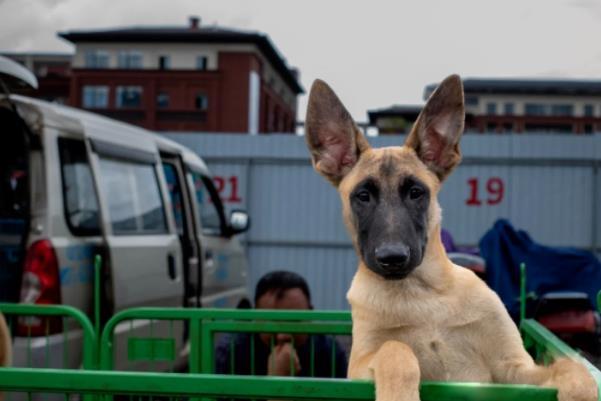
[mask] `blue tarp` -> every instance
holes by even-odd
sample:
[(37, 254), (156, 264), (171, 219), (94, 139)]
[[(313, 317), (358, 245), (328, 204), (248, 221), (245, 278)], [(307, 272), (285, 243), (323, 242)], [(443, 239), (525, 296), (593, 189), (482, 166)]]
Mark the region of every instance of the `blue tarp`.
[(522, 262), (526, 264), (527, 293), (534, 292), (538, 297), (548, 292), (561, 291), (577, 291), (587, 293), (592, 303), (596, 307), (596, 294), (601, 288), (601, 264), (595, 255), (590, 252), (574, 248), (545, 246), (535, 243), (525, 231), (515, 230), (507, 220), (501, 219), (496, 222), (493, 227), (480, 240), (480, 252), (486, 263), (486, 282), (500, 297), (511, 315), (515, 317), (519, 315), (519, 285), (520, 279), (519, 266)]

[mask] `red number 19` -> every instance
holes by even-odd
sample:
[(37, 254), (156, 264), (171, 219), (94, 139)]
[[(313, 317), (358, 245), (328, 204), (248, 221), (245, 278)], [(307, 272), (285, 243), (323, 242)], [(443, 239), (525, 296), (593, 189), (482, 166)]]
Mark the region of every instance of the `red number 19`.
[[(489, 205), (496, 205), (502, 202), (504, 195), (504, 182), (498, 177), (493, 177), (488, 179), (486, 185), (486, 189), (489, 196), (485, 202)], [(482, 201), (478, 198), (479, 186), (479, 179), (475, 177), (468, 179), (468, 185), (470, 190), (469, 197), (466, 201), (466, 205), (471, 206), (478, 206), (482, 205)]]

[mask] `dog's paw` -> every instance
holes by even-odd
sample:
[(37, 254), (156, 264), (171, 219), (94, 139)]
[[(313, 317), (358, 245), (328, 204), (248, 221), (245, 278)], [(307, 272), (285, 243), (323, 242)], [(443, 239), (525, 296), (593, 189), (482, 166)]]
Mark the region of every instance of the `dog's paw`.
[(599, 396), (597, 384), (586, 368), (581, 364), (569, 359), (559, 359), (550, 366), (554, 370), (552, 384), (558, 388), (558, 401), (597, 401)]

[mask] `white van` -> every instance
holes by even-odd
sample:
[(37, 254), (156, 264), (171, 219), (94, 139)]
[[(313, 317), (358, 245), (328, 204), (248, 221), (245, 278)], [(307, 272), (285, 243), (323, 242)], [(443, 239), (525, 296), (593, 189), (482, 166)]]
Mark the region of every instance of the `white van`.
[[(249, 218), (244, 211), (232, 211), (228, 219), (205, 163), (187, 148), (149, 131), (87, 112), (30, 98), (0, 92), (0, 302), (16, 302), (71, 305), (86, 312), (93, 320), (93, 257), (97, 254), (104, 256), (101, 311), (104, 319), (122, 309), (140, 306), (196, 306), (233, 307), (250, 304), (247, 287), (247, 264), (244, 251), (235, 235), (248, 230)], [(5, 58), (0, 58), (0, 85), (6, 90), (18, 84), (36, 85), (35, 78), (21, 66)], [(64, 344), (61, 324), (50, 324), (50, 355), (63, 355), (64, 347), (80, 348), (81, 335), (75, 329), (67, 336), (74, 343)], [(34, 360), (41, 360), (47, 352), (45, 339), (28, 343), (17, 337), (15, 341), (15, 365), (26, 365), (24, 347), (29, 346)], [(46, 334), (48, 322), (21, 319), (16, 333)], [(76, 368), (80, 362), (80, 358), (72, 357), (69, 364)], [(56, 364), (51, 360), (39, 363), (52, 367)]]

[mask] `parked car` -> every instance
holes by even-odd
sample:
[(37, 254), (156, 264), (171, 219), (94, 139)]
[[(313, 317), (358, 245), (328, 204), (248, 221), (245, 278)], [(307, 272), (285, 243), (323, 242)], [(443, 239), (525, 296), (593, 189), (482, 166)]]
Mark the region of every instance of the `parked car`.
[[(160, 135), (92, 113), (35, 99), (0, 92), (0, 258), (0, 301), (46, 304), (67, 304), (82, 310), (93, 319), (93, 259), (96, 254), (103, 255), (101, 311), (104, 319), (118, 311), (136, 306), (232, 307), (249, 303), (247, 288), (247, 259), (236, 234), (246, 231), (250, 225), (248, 215), (242, 211), (234, 211), (227, 217), (206, 165), (194, 152)], [(25, 365), (28, 359), (45, 366), (62, 366), (59, 360), (67, 349), (81, 349), (81, 333), (74, 327), (65, 327), (69, 334), (63, 336), (61, 320), (20, 319), (14, 328), (15, 365)], [(3, 57), (0, 61), (0, 79), (6, 89), (25, 82), (35, 86), (35, 78), (25, 68)], [(49, 331), (51, 348), (46, 350), (46, 340), (27, 342), (21, 335), (43, 336)], [(81, 355), (71, 351), (69, 365), (76, 368), (81, 362)], [(143, 330), (150, 322), (137, 322), (134, 330)], [(167, 329), (165, 324), (152, 327), (156, 334)], [(184, 350), (183, 327), (180, 348)], [(115, 366), (125, 362), (121, 355)], [(31, 346), (31, 355), (24, 349)]]

